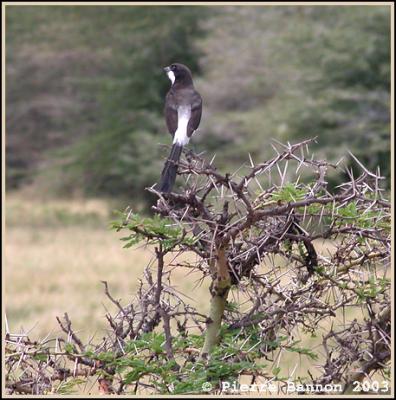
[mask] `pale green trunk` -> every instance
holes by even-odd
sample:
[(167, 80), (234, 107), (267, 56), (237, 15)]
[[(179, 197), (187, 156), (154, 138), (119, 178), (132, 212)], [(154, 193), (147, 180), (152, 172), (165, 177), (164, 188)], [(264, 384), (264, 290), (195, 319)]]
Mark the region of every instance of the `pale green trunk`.
[(201, 352), (199, 359), (206, 359), (215, 346), (219, 343), (221, 323), (223, 317), (231, 282), (230, 276), (228, 270), (228, 262), (225, 255), (225, 251), (222, 247), (218, 252), (217, 260), (215, 268), (211, 290), (211, 301), (209, 314), (207, 322), (207, 326), (204, 345)]

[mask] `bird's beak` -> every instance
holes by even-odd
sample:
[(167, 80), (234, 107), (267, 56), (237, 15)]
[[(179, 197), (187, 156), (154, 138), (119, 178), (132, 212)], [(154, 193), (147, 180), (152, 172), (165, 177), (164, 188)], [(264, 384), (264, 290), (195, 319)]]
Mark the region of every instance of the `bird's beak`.
[(167, 73), (171, 71), (171, 69), (168, 65), (167, 67), (164, 67), (163, 70)]

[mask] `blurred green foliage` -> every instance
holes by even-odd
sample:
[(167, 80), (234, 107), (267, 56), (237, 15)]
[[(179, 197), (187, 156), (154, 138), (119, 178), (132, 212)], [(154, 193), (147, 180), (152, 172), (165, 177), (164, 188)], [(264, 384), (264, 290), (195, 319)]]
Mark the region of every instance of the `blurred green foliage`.
[(7, 186), (12, 189), (41, 176), (52, 191), (65, 194), (77, 191), (90, 195), (121, 196), (148, 201), (144, 189), (158, 180), (166, 150), (159, 143), (171, 143), (162, 115), (164, 96), (170, 85), (161, 68), (176, 60), (189, 65), (194, 74), (196, 85), (204, 100), (204, 111), (201, 126), (191, 145), (197, 150), (217, 154), (217, 165), (222, 168), (234, 168), (248, 159), (249, 152), (256, 162), (273, 154), (269, 142), (272, 137), (285, 142), (318, 135), (317, 151), (324, 158), (337, 161), (350, 150), (372, 170), (379, 166), (386, 177), (390, 176), (390, 6), (262, 6), (254, 7), (210, 6), (6, 6), (7, 102)]
[(7, 91), (8, 101), (7, 130), (11, 139), (8, 143), (8, 182), (11, 188), (32, 175), (28, 164), (37, 165), (31, 155), (42, 152), (58, 165), (54, 175), (62, 177), (58, 188), (65, 192), (80, 187), (87, 194), (110, 194), (114, 196), (141, 195), (143, 187), (153, 184), (158, 177), (161, 166), (159, 142), (169, 140), (162, 116), (163, 99), (170, 83), (161, 68), (176, 60), (186, 63), (194, 72), (198, 71), (198, 52), (192, 46), (192, 40), (203, 32), (197, 24), (207, 13), (207, 7), (56, 7), (31, 7), (8, 7), (7, 12), (7, 51), (9, 55), (7, 69)]
[(209, 20), (206, 25), (211, 34), (199, 42), (201, 50), (205, 52), (203, 67), (203, 85), (207, 93), (206, 107), (210, 109), (210, 114), (205, 120), (204, 134), (210, 137), (209, 147), (214, 151), (221, 149), (218, 155), (226, 164), (231, 159), (243, 162), (247, 160), (247, 152), (251, 153), (254, 160), (261, 161), (273, 153), (269, 142), (272, 137), (284, 142), (318, 136), (318, 145), (312, 149), (328, 160), (337, 161), (350, 150), (370, 168), (374, 169), (379, 165), (383, 173), (389, 178), (390, 169), (390, 8), (386, 6), (364, 6), (268, 7), (229, 8), (214, 20)]

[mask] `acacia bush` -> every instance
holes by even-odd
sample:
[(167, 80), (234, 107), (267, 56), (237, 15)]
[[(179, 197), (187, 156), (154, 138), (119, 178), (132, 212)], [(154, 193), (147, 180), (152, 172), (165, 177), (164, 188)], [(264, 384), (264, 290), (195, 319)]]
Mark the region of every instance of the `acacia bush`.
[[(87, 392), (97, 383), (100, 392), (107, 394), (220, 394), (224, 381), (239, 391), (243, 382), (258, 385), (271, 383), (275, 394), (289, 394), (290, 384), (299, 385), (298, 393), (310, 393), (310, 387), (315, 387), (315, 393), (328, 393), (328, 385), (339, 385), (342, 394), (356, 390), (356, 383), (376, 379), (381, 385), (359, 390), (387, 393), (390, 379), (390, 205), (383, 190), (380, 175), (369, 171), (351, 154), (361, 172), (356, 177), (351, 170), (344, 171), (350, 177), (336, 189), (328, 190), (326, 178), (329, 170), (344, 168), (310, 156), (308, 147), (312, 139), (295, 144), (273, 144), (274, 157), (265, 162), (250, 162), (233, 173), (223, 174), (201, 155), (186, 151), (179, 165), (179, 179), (185, 180), (181, 191), (164, 195), (151, 188), (147, 188), (157, 199), (154, 217), (142, 217), (129, 208), (113, 224), (114, 229), (125, 232), (125, 248), (142, 243), (153, 248), (155, 256), (145, 270), (135, 297), (126, 305), (113, 297), (107, 282), (103, 282), (106, 295), (117, 308), (116, 315), (106, 314), (109, 330), (99, 343), (84, 343), (73, 329), (70, 317), (66, 314), (57, 320), (66, 336), (35, 341), (25, 335), (6, 333), (6, 385), (8, 393), (37, 394)], [(210, 279), (210, 309), (207, 315), (195, 309), (175, 287), (172, 273), (175, 268), (199, 271), (203, 279)], [(195, 261), (180, 261), (179, 254), (195, 253)], [(298, 366), (303, 366), (304, 374), (295, 372)], [(284, 360), (293, 355), (293, 364)]]

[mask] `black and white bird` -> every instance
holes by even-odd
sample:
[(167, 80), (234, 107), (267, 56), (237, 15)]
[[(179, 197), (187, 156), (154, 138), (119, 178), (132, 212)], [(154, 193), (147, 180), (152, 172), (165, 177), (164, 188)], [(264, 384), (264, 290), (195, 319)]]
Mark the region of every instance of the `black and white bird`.
[(156, 189), (167, 194), (172, 190), (176, 177), (178, 162), (184, 146), (188, 144), (191, 137), (198, 127), (200, 123), (202, 111), (202, 99), (200, 95), (194, 88), (191, 72), (187, 66), (179, 63), (174, 63), (164, 69), (172, 83), (171, 87), (166, 96), (165, 105), (165, 117), (167, 126), (170, 133), (173, 137), (173, 143), (171, 151), (162, 171), (160, 182)]

